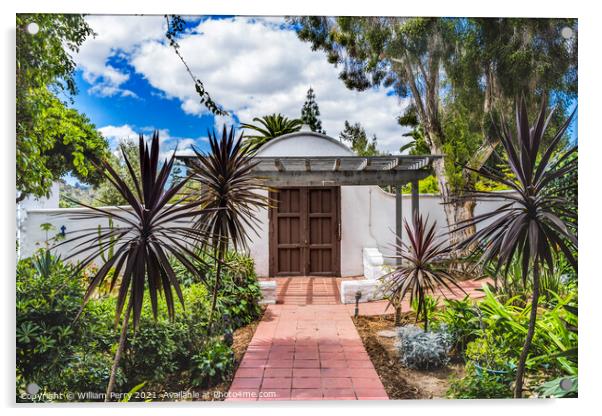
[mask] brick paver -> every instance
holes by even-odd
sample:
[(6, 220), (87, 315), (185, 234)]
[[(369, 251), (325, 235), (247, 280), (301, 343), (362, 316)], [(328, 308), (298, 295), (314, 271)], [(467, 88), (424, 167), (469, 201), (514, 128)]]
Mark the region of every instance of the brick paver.
[(283, 305), (269, 305), (257, 329), (231, 385), (229, 401), (242, 400), (324, 400), (389, 399), (364, 347), (345, 305)]
[[(292, 278), (278, 278), (277, 304), (269, 306), (257, 328), (230, 387), (228, 401), (299, 400), (389, 400), (386, 392), (365, 349), (351, 317), (354, 311), (354, 305), (342, 305), (339, 301), (339, 289), (341, 279), (326, 278), (296, 277)], [(384, 314), (387, 301), (379, 301), (360, 304), (360, 315)], [(479, 297), (482, 293), (475, 290), (483, 283), (470, 281), (461, 283), (464, 289), (471, 297)], [(461, 299), (465, 294), (458, 292), (448, 296)]]

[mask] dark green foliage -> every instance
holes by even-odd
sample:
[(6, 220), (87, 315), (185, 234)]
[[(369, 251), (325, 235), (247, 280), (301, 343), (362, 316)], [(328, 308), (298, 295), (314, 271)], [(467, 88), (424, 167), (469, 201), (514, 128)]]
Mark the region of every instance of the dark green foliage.
[[(47, 196), (53, 182), (70, 172), (81, 181), (97, 185), (102, 175), (87, 161), (100, 159), (108, 153), (108, 144), (86, 116), (69, 107), (59, 97), (70, 98), (77, 93), (74, 73), (76, 65), (72, 56), (93, 32), (81, 15), (45, 14), (17, 14), (16, 19), (16, 152), (17, 174), (16, 185), (20, 200), (29, 195), (40, 197)], [(24, 30), (31, 21), (39, 24), (39, 32), (33, 36)]]
[[(499, 392), (506, 391), (505, 397), (511, 397), (512, 394), (508, 387), (516, 373), (516, 351), (520, 350), (529, 326), (530, 305), (517, 305), (517, 296), (502, 302), (489, 288), (485, 287), (485, 299), (478, 301), (466, 299), (462, 301), (446, 301), (445, 308), (435, 314), (434, 326), (448, 331), (454, 339), (456, 354), (467, 361), (465, 380), (455, 381), (450, 394), (454, 397), (481, 398), (480, 394), (491, 394), (486, 392), (490, 388), (500, 388)], [(536, 325), (532, 344), (526, 364), (527, 373), (530, 379), (569, 377), (577, 375), (577, 314), (577, 294), (574, 287), (572, 291), (561, 297), (556, 297), (554, 305), (541, 310)], [(503, 372), (504, 379), (489, 377), (484, 369)], [(531, 391), (536, 387), (532, 383), (526, 387)], [(502, 384), (508, 388), (503, 390)]]
[(477, 373), (476, 369), (472, 366), (467, 366), (466, 375), (462, 378), (452, 378), (450, 387), (447, 393), (447, 398), (460, 399), (475, 399), (512, 398), (512, 390), (510, 384), (502, 380), (497, 375), (486, 372)]
[[(90, 299), (78, 319), (74, 320), (80, 310), (87, 279), (86, 274), (72, 277), (75, 268), (51, 256), (49, 262), (44, 251), (38, 256), (19, 261), (17, 272), (17, 394), (23, 392), (28, 383), (35, 382), (42, 387), (42, 392), (102, 392), (106, 388), (119, 330), (114, 325), (115, 296)], [(232, 375), (233, 357), (226, 337), (206, 337), (211, 300), (205, 285), (201, 283), (182, 284), (182, 292), (186, 309), (176, 302), (174, 320), (170, 319), (167, 306), (161, 301), (155, 319), (149, 295), (145, 293), (139, 328), (135, 333), (130, 333), (116, 377), (116, 391), (125, 392), (145, 381), (147, 391), (174, 391), (194, 386), (211, 387)], [(260, 296), (252, 260), (248, 257), (230, 252), (226, 259), (224, 291), (220, 292), (218, 304), (220, 315), (232, 317), (221, 322), (220, 334), (228, 334), (257, 318), (261, 311), (258, 303)], [(175, 268), (179, 280), (186, 281), (190, 272), (183, 268)], [(41, 269), (45, 273), (40, 273), (34, 264), (53, 264)], [(215, 366), (209, 362), (215, 358)]]
[[(228, 322), (222, 321), (222, 326), (235, 329), (251, 322), (260, 316), (261, 310), (259, 303), (261, 296), (261, 292), (255, 272), (253, 258), (234, 251), (228, 251), (224, 260), (224, 266), (221, 271), (222, 275), (221, 287), (216, 304), (218, 316), (227, 317)], [(216, 274), (216, 265), (209, 256), (204, 255), (205, 262), (198, 265), (206, 277), (208, 287), (213, 287)], [(195, 283), (200, 283), (183, 267), (174, 261), (174, 269), (179, 280), (183, 286), (189, 286)]]
[(192, 360), (194, 363), (194, 368), (191, 382), (193, 386), (206, 387), (218, 384), (232, 376), (234, 368), (234, 353), (230, 347), (220, 340), (212, 340), (205, 345), (203, 351), (192, 356)]
[(376, 135), (373, 136), (371, 141), (369, 141), (364, 128), (363, 128), (359, 122), (352, 125), (346, 120), (344, 129), (339, 136), (342, 141), (347, 142), (351, 145), (351, 149), (359, 156), (377, 156), (381, 154), (377, 149), (377, 140)]
[(306, 100), (302, 108), (301, 113), (301, 117), (302, 123), (307, 125), (310, 127), (311, 131), (323, 134), (327, 134), (322, 128), (321, 120), (319, 119), (320, 113), (313, 88), (310, 87), (307, 93)]
[(413, 227), (404, 221), (405, 229), (410, 242), (408, 245), (398, 240), (396, 249), (400, 254), (400, 263), (393, 272), (389, 273), (382, 277), (383, 289), (394, 306), (400, 305), (408, 294), (411, 305), (415, 302), (416, 318), (417, 322), (421, 317), (424, 321), (425, 331), (428, 330), (428, 323), (427, 294), (433, 294), (438, 290), (445, 288), (453, 292), (452, 286), (462, 290), (449, 270), (445, 261), (449, 254), (449, 250), (444, 241), (438, 241), (435, 234), (436, 222), (429, 225), (428, 220), (424, 220), (421, 215), (415, 215), (413, 219)]
[[(128, 377), (128, 388), (142, 381), (147, 381), (150, 388), (157, 388), (167, 385), (186, 387), (192, 383), (197, 386), (207, 387), (207, 383), (218, 383), (229, 374), (225, 369), (233, 367), (233, 357), (226, 363), (223, 345), (219, 338), (207, 336), (211, 301), (207, 288), (211, 288), (213, 284), (211, 280), (215, 275), (215, 266), (209, 262), (210, 256), (205, 256), (208, 262), (200, 265), (208, 280), (207, 284), (191, 282), (193, 277), (190, 272), (181, 266), (174, 267), (178, 279), (184, 286), (183, 290), (185, 309), (176, 303), (176, 321), (170, 321), (165, 306), (160, 304), (158, 319), (154, 320), (150, 303), (145, 300), (140, 327), (131, 339), (125, 354), (124, 370)], [(249, 257), (230, 251), (225, 258), (225, 265), (222, 272), (222, 284), (217, 301), (216, 314), (220, 319), (216, 324), (216, 334), (230, 334), (236, 329), (248, 324), (260, 316), (261, 310), (259, 302), (261, 295), (255, 274), (253, 260)], [(221, 358), (220, 364), (214, 369), (215, 373), (211, 378), (207, 376), (205, 367), (199, 369), (197, 357), (207, 357), (215, 355)]]
[[(110, 310), (98, 305), (87, 305), (79, 319), (75, 320), (81, 308), (81, 302), (85, 289), (85, 281), (80, 277), (73, 278), (74, 267), (68, 265), (43, 250), (31, 258), (20, 260), (17, 266), (16, 302), (17, 378), (17, 389), (22, 390), (28, 383), (35, 382), (42, 388), (42, 392), (75, 392), (102, 391), (108, 380), (111, 357), (107, 353), (117, 338), (117, 334), (113, 331)], [(124, 380), (121, 370), (117, 375), (118, 381)]]
[(446, 330), (451, 336), (453, 345), (452, 348), (455, 353), (460, 356), (464, 355), (465, 348), (470, 341), (474, 340), (480, 327), (480, 321), (478, 313), (475, 309), (476, 307), (467, 295), (463, 300), (447, 299), (444, 302), (444, 307), (436, 313), (434, 325), (436, 328), (443, 324)]
[(124, 371), (128, 378), (126, 390), (145, 380), (148, 388), (160, 388), (169, 385), (185, 387), (189, 380), (183, 376), (193, 370), (191, 356), (202, 351), (206, 342), (207, 321), (209, 308), (208, 293), (204, 286), (200, 284), (195, 284), (183, 289), (184, 300), (186, 307), (185, 311), (180, 305), (176, 303), (176, 320), (170, 320), (165, 303), (160, 303), (158, 313), (155, 320), (150, 302), (146, 299), (141, 315), (140, 327), (130, 338), (123, 356), (123, 365)]
[[(223, 271), (221, 288), (217, 303), (218, 315), (227, 320), (227, 325), (237, 328), (249, 324), (260, 316), (262, 310), (259, 302), (261, 299), (261, 292), (255, 272), (253, 259), (247, 256), (241, 255), (233, 251), (229, 251), (225, 258), (225, 262), (226, 266)], [(206, 275), (213, 277), (216, 274), (213, 272)]]
[(253, 150), (258, 150), (257, 149), (271, 140), (282, 135), (296, 132), (300, 130), (302, 125), (302, 121), (298, 119), (289, 119), (281, 114), (273, 114), (264, 116), (260, 118), (258, 117), (253, 118), (253, 121), (259, 124), (241, 123), (241, 128), (255, 132), (258, 134), (249, 134), (247, 131), (243, 136), (244, 140), (244, 144)]

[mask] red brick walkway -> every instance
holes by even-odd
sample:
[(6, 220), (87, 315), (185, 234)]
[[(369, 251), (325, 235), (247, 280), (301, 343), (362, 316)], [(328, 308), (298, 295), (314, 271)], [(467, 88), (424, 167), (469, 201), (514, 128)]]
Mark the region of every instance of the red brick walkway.
[(270, 305), (257, 329), (232, 383), (228, 400), (324, 400), (389, 399), (372, 364), (345, 306), (341, 305)]
[[(387, 400), (388, 396), (370, 360), (351, 318), (355, 306), (339, 304), (339, 288), (341, 279), (303, 277), (299, 278), (278, 278), (277, 304), (269, 306), (259, 324), (233, 380), (227, 401), (287, 400)], [(360, 315), (372, 315), (385, 313), (386, 301), (359, 304)], [(481, 282), (462, 282), (462, 287), (472, 297), (479, 297), (482, 293), (476, 291)], [(450, 297), (462, 298), (465, 294), (458, 292)]]

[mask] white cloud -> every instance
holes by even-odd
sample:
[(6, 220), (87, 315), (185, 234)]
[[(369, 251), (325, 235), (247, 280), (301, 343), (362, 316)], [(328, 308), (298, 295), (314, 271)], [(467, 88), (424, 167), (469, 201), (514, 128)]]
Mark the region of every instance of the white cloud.
[(194, 145), (198, 150), (200, 142), (206, 142), (208, 138), (204, 137), (193, 138), (172, 136), (168, 128), (156, 128), (152, 126), (146, 126), (138, 128), (126, 124), (119, 126), (108, 125), (97, 129), (108, 141), (115, 154), (119, 154), (117, 147), (121, 141), (128, 141), (137, 140), (139, 133), (143, 133), (146, 139), (150, 139), (152, 132), (158, 131), (162, 150), (159, 158), (164, 159), (172, 155), (177, 148), (177, 154), (188, 155), (194, 155), (192, 148)]
[[(299, 40), (294, 32), (282, 29), (283, 19), (274, 17), (262, 18), (237, 17), (232, 19), (203, 20), (179, 40), (182, 53), (195, 75), (202, 80), (213, 99), (243, 122), (251, 121), (253, 117), (279, 112), (289, 117), (299, 117), (307, 89), (310, 85), (314, 88), (321, 113), (322, 124), (328, 134), (336, 138), (343, 128), (345, 120), (361, 123), (369, 135), (377, 134), (380, 149), (396, 152), (407, 139), (402, 138), (402, 130), (395, 120), (406, 104), (382, 88), (360, 92), (348, 90), (338, 77), (339, 70), (327, 62), (324, 53), (312, 51), (310, 45)], [(98, 79), (120, 90), (127, 78), (107, 62), (109, 57), (124, 53), (130, 65), (154, 87), (164, 93), (166, 98), (179, 100), (183, 112), (195, 115), (207, 115), (207, 110), (199, 101), (188, 73), (169, 45), (164, 42), (162, 21), (157, 17), (95, 16), (88, 18), (99, 36), (90, 42), (99, 43), (99, 48), (88, 49), (78, 60), (90, 77)], [(220, 126), (225, 121), (232, 125), (232, 120), (216, 118), (215, 125)], [(135, 25), (133, 30), (125, 29)]]
[(129, 125), (125, 124), (126, 125), (118, 126), (109, 125), (96, 129), (108, 140), (111, 147), (116, 147), (120, 141), (129, 141), (138, 138), (139, 134)]
[(85, 18), (97, 36), (87, 40), (81, 47), (79, 53), (74, 57), (77, 64), (83, 71), (83, 76), (85, 80), (93, 85), (88, 92), (102, 96), (110, 96), (117, 95), (135, 97), (136, 93), (121, 87), (129, 78), (129, 74), (118, 69), (109, 63), (109, 59), (116, 58), (127, 59), (140, 45), (147, 41), (161, 38), (165, 31), (165, 24), (162, 16), (127, 16), (93, 15)]

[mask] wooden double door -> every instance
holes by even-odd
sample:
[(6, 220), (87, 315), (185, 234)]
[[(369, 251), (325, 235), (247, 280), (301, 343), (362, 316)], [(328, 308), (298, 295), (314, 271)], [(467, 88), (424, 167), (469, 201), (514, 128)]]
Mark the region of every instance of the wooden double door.
[(270, 254), (270, 276), (340, 276), (340, 187), (296, 187), (294, 188), (280, 188), (269, 193), (273, 206), (269, 211), (270, 234), (269, 248)]

